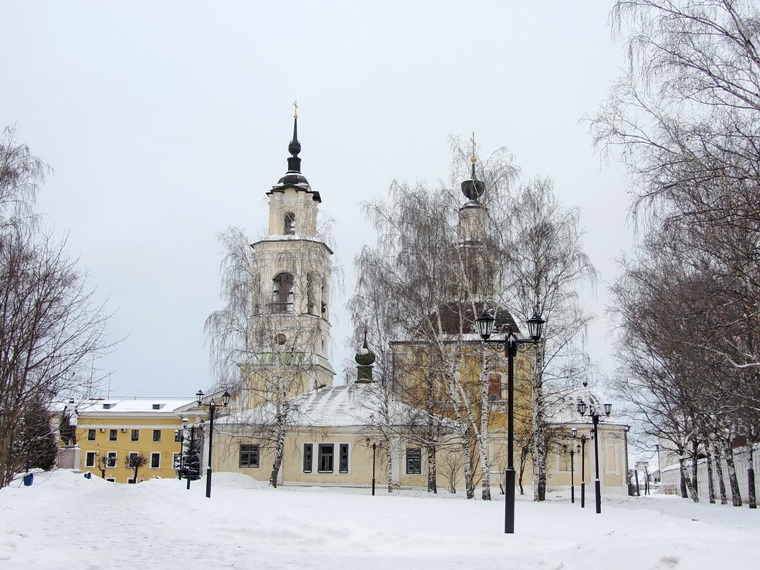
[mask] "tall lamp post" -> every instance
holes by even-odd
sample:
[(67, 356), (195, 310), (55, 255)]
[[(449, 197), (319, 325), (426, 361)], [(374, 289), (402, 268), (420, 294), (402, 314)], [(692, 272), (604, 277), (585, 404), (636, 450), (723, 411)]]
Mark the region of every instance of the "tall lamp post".
[(585, 446), (587, 439), (585, 434), (580, 437), (581, 445), (581, 504), (581, 508), (585, 508)]
[(508, 462), (505, 474), (505, 533), (514, 534), (515, 477), (515, 472), (513, 459), (514, 433), (514, 358), (516, 356), (518, 344), (537, 344), (540, 340), (545, 322), (539, 315), (535, 314), (527, 321), (530, 339), (518, 339), (510, 328), (504, 340), (489, 340), (494, 326), (495, 318), (486, 311), (476, 320), (479, 334), (485, 343), (494, 343), (503, 345), (508, 362), (508, 447), (507, 454)]
[(382, 447), (382, 443), (378, 446), (377, 442), (370, 443), (370, 438), (367, 438), (366, 442), (367, 446), (372, 448), (372, 469), (371, 492), (372, 496), (375, 496), (376, 476), (376, 452), (378, 447)]
[(656, 451), (657, 455), (657, 462), (659, 477), (659, 481), (656, 480), (655, 483), (659, 483), (661, 484), (663, 479), (662, 474), (662, 465), (660, 459), (660, 446), (659, 444), (655, 444)]
[[(596, 513), (601, 514), (601, 489), (599, 475), (599, 458), (598, 445), (599, 437), (598, 426), (600, 414), (593, 403), (587, 405), (583, 400), (579, 400), (577, 406), (578, 411), (581, 416), (587, 415), (591, 417), (593, 426), (594, 436), (595, 458), (595, 474)], [(603, 405), (605, 415), (609, 416), (611, 412), (611, 404), (608, 403)], [(588, 414), (585, 413), (588, 409)]]
[[(213, 431), (214, 413), (215, 415), (216, 404), (212, 397), (208, 405), (209, 409), (210, 422), (209, 429), (209, 440), (208, 461), (206, 487), (206, 497), (211, 498), (212, 464), (212, 453)], [(225, 408), (228, 406), (231, 396), (226, 390), (222, 396), (222, 403)], [(196, 394), (196, 399), (199, 406), (202, 405), (204, 393), (200, 390)]]
[(572, 441), (570, 450), (571, 466), (571, 503), (574, 503), (574, 455), (576, 448), (577, 428), (571, 428)]

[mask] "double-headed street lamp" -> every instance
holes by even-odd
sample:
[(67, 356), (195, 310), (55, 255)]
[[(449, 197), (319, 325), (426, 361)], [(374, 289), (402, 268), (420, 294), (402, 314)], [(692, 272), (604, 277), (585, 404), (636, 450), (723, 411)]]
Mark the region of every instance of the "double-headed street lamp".
[[(596, 475), (595, 482), (596, 504), (596, 513), (601, 514), (601, 489), (599, 475), (599, 457), (598, 446), (599, 436), (598, 427), (600, 412), (592, 402), (587, 405), (582, 399), (578, 401), (577, 408), (580, 415), (583, 416), (587, 415), (591, 417), (593, 425), (595, 454), (595, 469)], [(605, 415), (609, 416), (611, 412), (611, 404), (608, 403), (603, 405)], [(585, 413), (588, 409), (588, 414)]]
[[(209, 437), (208, 460), (206, 488), (206, 497), (211, 498), (212, 464), (212, 451), (213, 429), (214, 415), (216, 407), (216, 403), (212, 398), (208, 405), (210, 414)], [(231, 396), (226, 390), (222, 396), (222, 402), (224, 407), (228, 406)], [(200, 390), (196, 394), (196, 399), (199, 406), (202, 405), (204, 393)]]
[(540, 340), (545, 322), (538, 314), (534, 314), (527, 322), (530, 339), (518, 339), (510, 328), (504, 340), (489, 340), (494, 326), (495, 318), (486, 311), (476, 320), (479, 334), (485, 343), (494, 343), (503, 345), (508, 362), (508, 447), (507, 454), (508, 462), (505, 477), (505, 533), (514, 534), (515, 474), (513, 458), (514, 434), (514, 358), (517, 353), (518, 344), (537, 344)]
[(572, 440), (570, 448), (571, 470), (571, 503), (574, 503), (574, 456), (576, 449), (577, 428), (573, 427), (571, 430)]

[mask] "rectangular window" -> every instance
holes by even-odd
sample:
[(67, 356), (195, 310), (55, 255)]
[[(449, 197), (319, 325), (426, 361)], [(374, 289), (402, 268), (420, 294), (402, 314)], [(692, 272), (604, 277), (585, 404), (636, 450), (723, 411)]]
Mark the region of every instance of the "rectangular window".
[(571, 457), (570, 452), (567, 448), (563, 448), (559, 456), (560, 463), (559, 468), (560, 471), (571, 471)]
[(116, 429), (110, 429), (109, 432), (109, 441), (116, 441), (118, 432)]
[(86, 452), (85, 467), (95, 467), (96, 453), (97, 452), (91, 451)]
[(180, 430), (175, 430), (174, 435), (175, 433), (175, 442), (181, 442), (182, 440), (182, 435)]
[(115, 478), (113, 477), (109, 477), (105, 479), (107, 480), (105, 481), (111, 482), (115, 482)]
[(110, 468), (115, 468), (117, 464), (117, 452), (108, 452), (107, 457), (107, 467)]
[(139, 441), (139, 430), (137, 429), (132, 429), (131, 432), (131, 441)]
[(140, 454), (137, 452), (129, 452), (130, 463), (132, 459), (132, 458), (137, 456)]
[(339, 473), (348, 473), (349, 455), (349, 448), (348, 444), (340, 444), (339, 449)]
[(153, 430), (153, 442), (160, 442), (161, 440), (161, 430)]
[(318, 471), (332, 473), (334, 470), (334, 444), (319, 444), (318, 451)]
[(135, 484), (135, 482), (134, 478), (130, 478), (132, 477), (128, 478), (127, 483), (130, 484)]
[(158, 452), (154, 452), (152, 453), (151, 454), (151, 468), (160, 468), (160, 462), (161, 454)]
[(255, 444), (240, 444), (239, 457), (239, 467), (244, 468), (259, 468), (259, 445)]
[(87, 437), (88, 441), (94, 441), (96, 438), (96, 430), (94, 429), (88, 429), (88, 435)]
[(489, 401), (497, 401), (502, 400), (501, 379), (499, 375), (491, 374), (488, 379), (489, 380), (488, 391), (488, 397)]
[(306, 473), (312, 473), (313, 453), (313, 444), (304, 444), (303, 465), (303, 471)]
[(406, 474), (422, 474), (421, 459), (421, 448), (406, 448)]

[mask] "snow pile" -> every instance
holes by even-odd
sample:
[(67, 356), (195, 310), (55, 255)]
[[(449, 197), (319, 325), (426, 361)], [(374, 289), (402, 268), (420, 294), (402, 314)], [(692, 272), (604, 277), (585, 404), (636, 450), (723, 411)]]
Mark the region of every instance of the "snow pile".
[(570, 504), (565, 491), (550, 493), (547, 503), (537, 504), (518, 496), (515, 535), (503, 535), (504, 502), (467, 501), (447, 493), (432, 497), (417, 491), (371, 496), (368, 489), (315, 489), (287, 486), (274, 490), (241, 474), (215, 473), (212, 499), (205, 499), (205, 481), (195, 481), (188, 492), (185, 481), (155, 479), (136, 485), (116, 485), (64, 471), (37, 474), (30, 488), (17, 483), (0, 491), (0, 569), (106, 569), (163, 568), (202, 569), (349, 568), (374, 569), (433, 568), (444, 570), (457, 568), (627, 570), (679, 568), (692, 570), (743, 567), (754, 558), (754, 540), (760, 528), (760, 513), (744, 508), (699, 504), (668, 496), (637, 497), (605, 496), (602, 515), (595, 515), (592, 494), (583, 510), (578, 503)]

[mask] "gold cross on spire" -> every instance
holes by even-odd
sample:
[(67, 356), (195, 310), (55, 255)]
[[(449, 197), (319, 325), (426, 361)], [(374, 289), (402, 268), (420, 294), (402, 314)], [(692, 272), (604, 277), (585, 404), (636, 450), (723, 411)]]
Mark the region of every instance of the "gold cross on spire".
[(293, 101), (294, 111), (294, 119), (297, 119), (298, 117), (298, 106), (297, 99)]
[(475, 133), (473, 130), (471, 139), (472, 147), (472, 152), (471, 161), (473, 164), (477, 162), (476, 152)]

